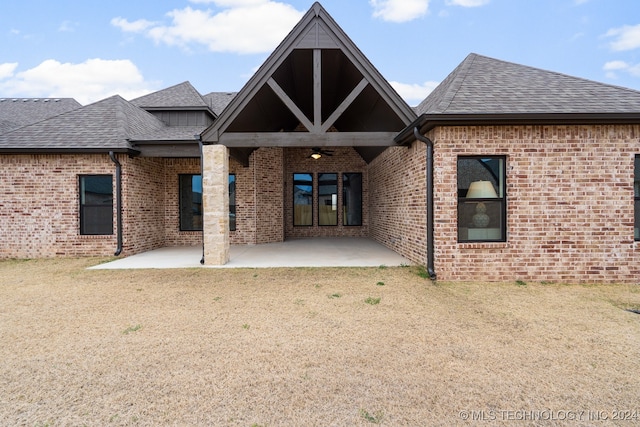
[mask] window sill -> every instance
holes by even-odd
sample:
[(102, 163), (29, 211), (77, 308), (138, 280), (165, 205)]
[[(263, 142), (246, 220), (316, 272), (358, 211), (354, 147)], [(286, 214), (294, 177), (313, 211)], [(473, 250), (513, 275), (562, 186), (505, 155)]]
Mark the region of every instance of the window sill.
[(495, 242), (487, 241), (485, 242), (458, 242), (458, 247), (461, 249), (503, 249), (511, 247), (508, 242)]
[(83, 240), (109, 240), (114, 238), (115, 234), (96, 235), (82, 234), (78, 234), (79, 238)]

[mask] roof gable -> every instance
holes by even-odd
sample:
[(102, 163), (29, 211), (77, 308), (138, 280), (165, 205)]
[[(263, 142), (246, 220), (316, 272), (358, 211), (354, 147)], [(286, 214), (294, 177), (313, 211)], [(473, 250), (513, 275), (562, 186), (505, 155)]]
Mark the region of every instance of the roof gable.
[(200, 108), (208, 108), (209, 104), (205, 101), (200, 93), (192, 86), (190, 82), (187, 81), (159, 91), (148, 94), (130, 101), (135, 106), (146, 109), (177, 109)]
[(44, 151), (48, 150), (105, 151), (109, 150), (120, 151), (127, 151), (133, 149), (128, 141), (136, 135), (153, 133), (165, 128), (164, 124), (157, 118), (116, 95), (98, 102), (70, 111), (34, 124), (0, 135), (0, 150), (11, 151)]
[[(296, 132), (296, 138), (260, 138), (259, 145), (309, 145), (311, 136), (315, 137), (316, 145), (324, 145), (318, 137), (330, 132), (370, 133), (391, 134), (401, 130), (416, 117), (415, 113), (394, 90), (333, 20), (319, 3), (314, 3), (312, 7), (223, 111), (217, 121), (201, 135), (204, 142), (219, 142), (231, 147), (241, 147), (248, 143), (247, 133), (259, 134)], [(348, 145), (358, 145), (357, 140), (352, 137)], [(335, 136), (325, 144), (335, 143), (339, 137)], [(389, 146), (393, 143), (392, 138), (388, 138)], [(309, 135), (307, 140), (301, 133)], [(366, 138), (362, 138), (362, 144), (366, 143)], [(237, 139), (232, 134), (239, 134)]]
[(417, 114), (549, 114), (586, 113), (640, 113), (640, 92), (630, 89), (610, 85), (495, 59), (471, 53), (416, 109)]

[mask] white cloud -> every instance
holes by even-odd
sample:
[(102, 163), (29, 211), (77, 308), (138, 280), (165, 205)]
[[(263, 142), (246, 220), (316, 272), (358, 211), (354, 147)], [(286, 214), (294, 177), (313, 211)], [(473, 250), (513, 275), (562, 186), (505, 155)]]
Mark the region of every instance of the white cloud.
[(0, 63), (0, 79), (5, 79), (10, 77), (14, 75), (13, 74), (18, 65), (18, 63)]
[(618, 28), (610, 29), (605, 35), (605, 37), (613, 37), (614, 39), (609, 45), (612, 50), (617, 51), (625, 51), (640, 48), (640, 23), (639, 25), (631, 26), (626, 25)]
[(207, 10), (194, 9), (190, 7), (171, 11), (166, 15), (172, 19), (170, 26), (143, 20), (130, 22), (122, 18), (114, 18), (111, 23), (126, 32), (141, 33), (158, 43), (189, 49), (190, 44), (204, 45), (212, 52), (232, 52), (244, 54), (271, 52), (299, 20), (303, 14), (288, 4), (267, 0), (194, 0), (199, 3), (211, 3), (227, 8), (217, 13)]
[(422, 17), (427, 13), (430, 0), (369, 0), (370, 5), (373, 7), (373, 16), (378, 17), (386, 21), (398, 23), (407, 22)]
[(452, 6), (473, 7), (477, 7), (482, 6), (489, 3), (491, 1), (489, 0), (447, 0), (445, 4)]
[(118, 27), (125, 32), (141, 32), (152, 26), (156, 25), (154, 22), (142, 19), (131, 22), (121, 17), (116, 17), (111, 20), (111, 25)]
[(607, 71), (616, 70), (621, 70), (628, 69), (629, 67), (629, 63), (628, 65), (625, 61), (617, 60), (615, 61), (611, 61), (606, 63), (603, 67), (603, 69)]
[(0, 82), (0, 92), (8, 96), (35, 97), (72, 97), (82, 104), (90, 103), (117, 94), (126, 99), (131, 99), (151, 92), (153, 84), (145, 81), (137, 67), (129, 60), (116, 60), (90, 59), (79, 64), (63, 63), (49, 59), (33, 68), (13, 74), (18, 64), (0, 64), (0, 77), (4, 68), (9, 69), (9, 75)]
[(634, 77), (640, 77), (640, 64), (633, 65), (621, 60), (614, 60), (616, 61), (611, 61), (604, 64), (603, 68), (606, 72), (606, 76), (611, 79), (617, 79), (618, 77), (617, 72), (624, 72)]
[(77, 25), (76, 23), (66, 20), (68, 21), (63, 21), (58, 28), (58, 31), (63, 32), (74, 32)]
[(408, 84), (392, 81), (391, 80), (390, 84), (406, 102), (412, 105), (418, 104), (432, 92), (440, 82), (429, 81), (422, 84)]

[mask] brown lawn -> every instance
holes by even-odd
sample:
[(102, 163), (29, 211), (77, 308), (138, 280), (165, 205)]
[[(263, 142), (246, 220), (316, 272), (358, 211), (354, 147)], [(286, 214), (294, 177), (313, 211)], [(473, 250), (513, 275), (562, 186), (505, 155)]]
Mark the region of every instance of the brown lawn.
[(341, 426), (382, 424), (391, 426), (512, 425), (640, 425), (640, 316), (624, 309), (640, 307), (640, 285), (598, 286), (539, 284), (432, 283), (418, 276), (416, 268), (271, 269), (217, 269), (94, 271), (84, 269), (100, 260), (0, 261), (0, 424), (36, 426), (90, 425)]

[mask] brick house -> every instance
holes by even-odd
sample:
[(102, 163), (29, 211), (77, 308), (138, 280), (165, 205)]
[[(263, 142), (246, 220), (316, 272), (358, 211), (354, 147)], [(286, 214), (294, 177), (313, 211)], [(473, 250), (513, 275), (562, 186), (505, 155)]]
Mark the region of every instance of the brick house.
[(238, 93), (201, 94), (187, 82), (129, 101), (116, 96), (83, 107), (68, 101), (64, 110), (42, 108), (37, 118), (16, 110), (31, 105), (54, 105), (54, 100), (0, 100), (0, 236), (1, 258), (133, 254), (165, 246), (202, 245), (205, 264), (224, 264), (229, 258), (229, 244), (257, 244), (326, 236), (369, 237), (422, 265), (441, 280), (542, 280), (603, 283), (608, 282), (638, 283), (640, 276), (640, 92), (470, 54), (416, 109), (410, 108), (317, 2)]

